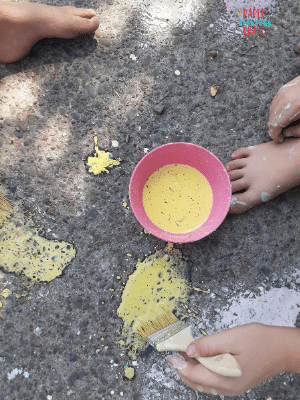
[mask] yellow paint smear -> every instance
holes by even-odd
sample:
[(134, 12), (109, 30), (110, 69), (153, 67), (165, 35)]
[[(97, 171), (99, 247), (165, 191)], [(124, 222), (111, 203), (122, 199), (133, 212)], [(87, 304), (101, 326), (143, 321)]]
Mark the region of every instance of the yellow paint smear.
[(75, 256), (75, 250), (73, 246), (68, 243), (48, 240), (39, 236), (37, 229), (33, 227), (33, 222), (31, 217), (27, 217), (20, 211), (19, 207), (16, 203), (13, 207), (13, 215), (0, 231), (0, 267), (6, 272), (13, 273), (30, 278), (29, 286), (36, 281), (48, 282), (61, 275), (64, 269)]
[(151, 221), (157, 226), (165, 231), (173, 233), (182, 233), (189, 232), (201, 226), (207, 219), (210, 213), (213, 202), (213, 197), (212, 190), (209, 183), (205, 177), (196, 169), (187, 165), (179, 164), (171, 164), (163, 167), (154, 172), (149, 178), (146, 183), (143, 190), (143, 204), (146, 212)]
[(133, 357), (138, 350), (145, 348), (145, 342), (136, 335), (137, 330), (151, 320), (155, 320), (156, 316), (160, 314), (163, 306), (173, 311), (179, 305), (186, 302), (189, 290), (189, 286), (183, 276), (183, 272), (186, 265), (179, 249), (166, 249), (157, 251), (154, 255), (147, 257), (143, 262), (139, 261), (136, 266), (136, 270), (129, 278), (122, 295), (122, 301), (117, 311), (119, 317), (123, 319), (124, 324), (122, 334), (126, 339), (125, 346), (131, 350)]
[(126, 378), (128, 379), (132, 379), (134, 376), (134, 372), (135, 372), (133, 367), (128, 367), (125, 369), (125, 373), (124, 373)]
[(98, 138), (94, 137), (95, 147), (95, 153), (96, 153), (94, 157), (88, 157), (87, 165), (90, 167), (89, 172), (95, 174), (93, 175), (97, 175), (101, 173), (101, 172), (105, 172), (110, 173), (107, 169), (108, 167), (111, 168), (116, 165), (120, 165), (120, 161), (110, 158), (110, 153), (108, 152), (103, 151), (99, 150), (97, 143), (97, 139)]

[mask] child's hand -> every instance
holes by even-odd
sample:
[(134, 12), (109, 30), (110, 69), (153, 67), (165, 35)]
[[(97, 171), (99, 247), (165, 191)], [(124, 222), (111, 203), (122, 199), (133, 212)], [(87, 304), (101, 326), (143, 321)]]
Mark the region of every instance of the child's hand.
[(268, 125), (269, 129), (269, 133), (271, 137), (275, 142), (279, 142), (283, 141), (284, 137), (294, 136), (296, 137), (300, 137), (300, 126), (285, 130), (286, 127), (296, 120), (300, 119), (300, 76), (297, 77), (280, 88), (273, 100), (270, 107), (270, 112)]
[[(287, 354), (287, 350), (283, 344), (287, 336), (285, 332), (296, 329), (291, 328), (273, 327), (255, 323), (251, 323), (233, 328), (208, 336), (203, 337), (194, 341), (188, 348), (189, 357), (184, 353), (184, 358), (176, 356), (170, 356), (167, 360), (170, 366), (173, 367), (183, 381), (193, 389), (210, 394), (216, 394), (228, 396), (236, 396), (241, 394), (268, 378), (281, 372), (286, 370), (287, 366), (286, 362)], [(237, 378), (225, 377), (212, 372), (197, 362), (195, 358), (215, 355), (225, 353), (230, 353), (235, 356), (242, 369), (242, 376)]]

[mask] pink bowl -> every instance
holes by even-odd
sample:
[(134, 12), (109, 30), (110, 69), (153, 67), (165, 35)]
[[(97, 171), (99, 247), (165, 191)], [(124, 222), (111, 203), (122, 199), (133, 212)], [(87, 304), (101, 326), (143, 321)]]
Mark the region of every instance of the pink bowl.
[[(182, 243), (196, 241), (208, 235), (218, 228), (223, 221), (227, 214), (230, 206), (231, 196), (231, 186), (229, 177), (223, 165), (217, 157), (207, 150), (197, 145), (186, 143), (178, 142), (176, 143), (170, 143), (156, 148), (143, 157), (136, 167), (133, 173), (130, 181), (129, 192), (130, 201), (132, 209), (137, 219), (146, 230), (160, 239), (170, 242)], [(181, 164), (188, 165), (195, 168), (203, 174), (210, 184), (213, 194), (213, 205), (209, 217), (201, 226), (190, 232), (184, 233), (170, 233), (156, 226), (149, 218), (144, 210), (143, 201), (143, 189), (146, 182), (151, 175), (158, 169), (168, 164)]]

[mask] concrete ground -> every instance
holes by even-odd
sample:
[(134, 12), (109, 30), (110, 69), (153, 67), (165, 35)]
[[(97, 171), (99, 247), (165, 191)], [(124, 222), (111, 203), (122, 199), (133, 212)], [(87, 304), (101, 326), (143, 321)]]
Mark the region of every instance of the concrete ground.
[[(137, 357), (134, 380), (124, 380), (124, 366), (132, 366), (132, 359), (118, 345), (122, 323), (116, 313), (124, 285), (139, 259), (165, 247), (165, 243), (151, 235), (146, 235), (130, 209), (121, 206), (128, 200), (128, 184), (135, 166), (147, 151), (165, 143), (180, 141), (195, 143), (211, 150), (225, 165), (233, 149), (269, 141), (267, 126), (269, 106), (278, 89), (300, 73), (300, 57), (294, 50), (299, 40), (300, 8), (296, 3), (284, 1), (255, 2), (267, 7), (271, 26), (266, 28), (264, 37), (244, 37), (236, 24), (237, 14), (229, 9), (251, 6), (248, 1), (170, 0), (92, 0), (60, 1), (54, 0), (46, 3), (57, 5), (73, 5), (96, 9), (100, 19), (100, 37), (82, 36), (72, 40), (49, 39), (39, 42), (25, 58), (13, 64), (0, 66), (0, 182), (11, 202), (20, 201), (25, 214), (31, 213), (42, 237), (75, 244), (76, 257), (65, 269), (63, 275), (49, 282), (34, 285), (25, 297), (15, 297), (22, 290), (23, 278), (2, 272), (0, 288), (12, 291), (6, 299), (2, 295), (0, 350), (0, 400), (83, 400), (118, 399), (135, 400), (208, 399), (213, 397), (194, 392), (181, 383), (167, 365), (164, 355), (151, 350)], [(300, 302), (299, 207), (300, 188), (295, 188), (241, 215), (228, 215), (223, 223), (213, 234), (198, 242), (176, 246), (188, 260), (188, 273), (191, 284), (211, 293), (196, 292), (190, 296), (190, 307), (200, 307), (199, 316), (203, 321), (198, 327), (210, 333), (240, 323), (255, 321), (295, 326)], [(280, 374), (238, 398), (245, 400), (298, 400), (300, 377), (290, 374)], [(123, 160), (107, 174), (91, 177), (85, 164), (92, 152), (95, 134), (100, 146)], [(214, 99), (206, 92), (213, 83), (221, 87)], [(118, 147), (112, 147), (112, 141), (118, 141)]]

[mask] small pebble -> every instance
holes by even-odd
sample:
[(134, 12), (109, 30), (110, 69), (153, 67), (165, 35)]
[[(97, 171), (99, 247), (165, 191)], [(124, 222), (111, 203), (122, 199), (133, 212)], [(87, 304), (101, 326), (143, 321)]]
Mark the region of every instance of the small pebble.
[(180, 71), (179, 70), (175, 70), (174, 74), (175, 72), (175, 75), (179, 76), (180, 75)]
[(136, 61), (137, 58), (136, 57), (134, 54), (131, 54), (130, 57), (131, 60)]
[(116, 148), (120, 146), (119, 145), (118, 141), (114, 140), (112, 140), (112, 147)]
[(157, 104), (153, 109), (155, 113), (159, 115), (162, 114), (165, 108), (166, 107), (162, 104)]

